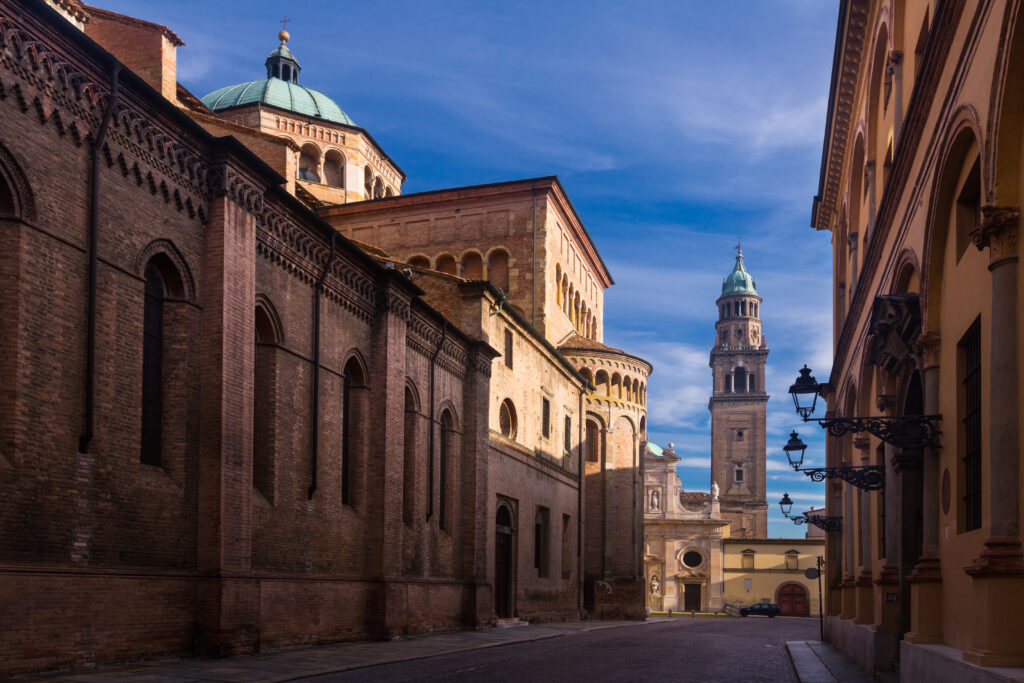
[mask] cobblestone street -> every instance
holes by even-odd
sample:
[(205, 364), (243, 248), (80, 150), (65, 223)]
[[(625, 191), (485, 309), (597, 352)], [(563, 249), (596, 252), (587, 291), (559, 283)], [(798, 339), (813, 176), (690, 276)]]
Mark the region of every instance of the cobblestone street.
[(816, 639), (818, 635), (818, 620), (809, 618), (683, 619), (634, 627), (593, 631), (562, 637), (408, 661), (304, 679), (317, 682), (454, 680), (459, 681), (561, 681), (574, 680), (637, 681), (684, 676), (689, 680), (726, 681), (771, 681), (780, 683), (798, 680), (785, 647), (786, 641)]

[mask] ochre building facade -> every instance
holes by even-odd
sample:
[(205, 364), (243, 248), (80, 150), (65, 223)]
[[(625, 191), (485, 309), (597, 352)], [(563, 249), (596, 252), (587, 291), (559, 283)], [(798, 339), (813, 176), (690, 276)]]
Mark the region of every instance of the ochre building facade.
[(819, 192), (813, 204), (812, 227), (832, 233), (835, 356), (827, 388), (828, 414), (839, 417), (930, 415), (939, 432), (931, 444), (901, 448), (865, 433), (827, 440), (827, 465), (877, 465), (885, 468), (884, 492), (865, 492), (834, 481), (827, 486), (827, 515), (842, 517), (842, 532), (828, 535), (828, 639), (870, 671), (898, 672), (901, 681), (1007, 680), (996, 667), (1024, 667), (1024, 558), (1021, 543), (1023, 481), (1021, 477), (1024, 369), (1020, 351), (1024, 337), (1021, 294), (1024, 272), (1017, 250), (1023, 181), (1021, 144), (1024, 121), (1024, 10), (1020, 2), (991, 0), (914, 1), (846, 0), (841, 4)]
[(552, 177), (402, 196), (403, 171), (331, 98), (309, 89), (285, 33), (264, 63), (254, 59), (254, 81), (196, 97), (175, 81), (177, 34), (165, 27), (65, 0), (0, 4), (0, 310), (8, 327), (0, 353), (0, 673), (88, 667), (149, 658), (253, 652), (268, 648), (490, 625), (498, 619), (564, 620), (593, 615), (639, 619), (644, 614), (640, 450), (645, 432), (648, 362), (603, 344), (603, 291), (613, 280), (560, 182)]

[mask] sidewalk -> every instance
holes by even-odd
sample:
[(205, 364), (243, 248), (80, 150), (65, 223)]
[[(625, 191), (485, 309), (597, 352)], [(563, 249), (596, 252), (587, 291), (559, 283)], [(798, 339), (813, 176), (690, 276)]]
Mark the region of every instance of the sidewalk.
[(838, 681), (845, 683), (873, 683), (874, 678), (864, 671), (838, 651), (828, 644), (820, 641), (789, 641), (786, 646), (800, 683), (830, 683)]
[(572, 635), (583, 632), (676, 620), (665, 617), (650, 617), (645, 621), (589, 621), (554, 624), (543, 624), (481, 630), (418, 635), (395, 641), (363, 641), (299, 648), (219, 659), (188, 659), (150, 663), (90, 672), (61, 672), (20, 676), (15, 681), (73, 681), (78, 682), (115, 681), (156, 681), (176, 683), (214, 681), (234, 683), (279, 682), (400, 661), (430, 657), (470, 650)]

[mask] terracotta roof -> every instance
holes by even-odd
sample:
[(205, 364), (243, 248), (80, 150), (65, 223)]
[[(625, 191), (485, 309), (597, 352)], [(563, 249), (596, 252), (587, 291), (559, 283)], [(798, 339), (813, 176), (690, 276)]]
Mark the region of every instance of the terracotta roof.
[(620, 349), (608, 346), (600, 342), (575, 334), (560, 345), (558, 350), (577, 349), (603, 351), (617, 353), (627, 353)]

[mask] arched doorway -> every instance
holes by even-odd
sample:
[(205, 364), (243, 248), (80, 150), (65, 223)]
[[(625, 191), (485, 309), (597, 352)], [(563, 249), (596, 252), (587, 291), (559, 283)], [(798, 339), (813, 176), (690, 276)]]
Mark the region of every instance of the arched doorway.
[(496, 539), (495, 554), (494, 594), (495, 612), (499, 618), (511, 617), (513, 610), (514, 582), (514, 515), (510, 506), (506, 501), (498, 504), (495, 522)]
[(780, 609), (780, 615), (785, 616), (809, 616), (810, 610), (808, 590), (802, 585), (794, 583), (788, 583), (783, 585), (778, 589), (777, 602)]

